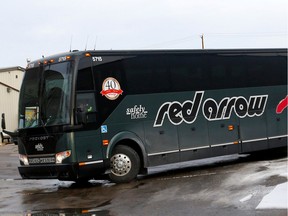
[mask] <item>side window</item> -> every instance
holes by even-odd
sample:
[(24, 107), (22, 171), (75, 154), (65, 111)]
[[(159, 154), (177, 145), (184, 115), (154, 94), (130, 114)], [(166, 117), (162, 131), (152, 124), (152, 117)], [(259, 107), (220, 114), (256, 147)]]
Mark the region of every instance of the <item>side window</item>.
[(207, 58), (203, 56), (191, 55), (184, 55), (182, 56), (173, 56), (170, 61), (169, 61), (171, 65), (170, 70), (171, 74), (172, 86), (173, 91), (181, 91), (202, 90), (207, 89), (209, 86), (207, 70)]
[(82, 92), (84, 93), (77, 93), (76, 100), (77, 113), (85, 113), (86, 115), (86, 123), (91, 123), (96, 122), (96, 111), (95, 94), (93, 93), (86, 93)]
[(127, 86), (128, 90), (131, 94), (139, 94), (156, 93), (160, 93), (170, 91), (170, 79), (169, 70), (167, 59), (165, 56), (157, 55), (153, 56), (152, 55), (148, 56), (140, 56), (126, 60), (124, 64), (126, 75), (127, 82), (129, 85)]
[[(123, 70), (122, 67), (122, 61), (120, 60), (115, 60), (117, 61), (107, 62), (102, 64), (96, 65), (93, 67), (94, 77), (97, 88), (97, 92), (100, 92), (102, 89), (102, 85), (105, 79), (106, 79), (109, 77), (111, 77), (115, 79), (121, 84), (121, 88), (125, 87), (124, 86), (124, 79), (122, 75)], [(103, 59), (106, 59), (104, 56)]]
[(93, 93), (77, 93), (76, 104), (77, 110), (81, 112), (88, 112), (86, 113), (96, 112), (97, 110), (96, 111), (95, 94)]
[(123, 71), (122, 62), (123, 57), (119, 56), (102, 56), (102, 62), (93, 62), (93, 75), (95, 82), (96, 90), (96, 94), (97, 102), (102, 105), (98, 106), (97, 113), (98, 115), (97, 124), (102, 124), (115, 109), (125, 96), (127, 92), (125, 78)]
[(283, 73), (282, 71), (287, 71), (287, 61), (285, 57), (275, 56), (272, 55), (274, 54), (268, 54), (265, 56), (253, 56), (249, 57), (248, 61), (248, 85), (252, 87), (253, 86), (264, 86), (283, 85), (287, 84), (287, 73)]
[(267, 58), (260, 57), (256, 56), (247, 56), (247, 83), (249, 87), (260, 86), (265, 86), (270, 83), (269, 77), (266, 76), (270, 74), (269, 73), (267, 70)]
[(229, 63), (229, 57), (218, 56), (216, 55), (211, 55), (209, 63), (210, 68), (209, 73), (210, 71), (209, 81), (210, 79), (210, 89), (215, 89), (230, 88), (230, 78), (227, 73), (227, 67)]
[(226, 59), (226, 80), (225, 84), (226, 88), (243, 88), (247, 87), (247, 62), (244, 55), (239, 55), (235, 56), (233, 55), (231, 56), (227, 55), (229, 56), (224, 56)]
[(91, 59), (89, 58), (84, 58), (80, 60), (78, 70), (77, 82), (77, 86), (76, 87), (77, 91), (94, 90), (94, 86), (93, 81), (91, 63)]
[(223, 55), (218, 54), (220, 55), (211, 56), (211, 61), (209, 62), (210, 68), (210, 73), (211, 89), (225, 89), (238, 88), (247, 87), (247, 80), (246, 82), (247, 74), (246, 76), (247, 71), (246, 66), (247, 68), (247, 61), (245, 60), (245, 56), (239, 56), (241, 55), (236, 56), (230, 55)]
[(93, 78), (91, 60), (90, 58), (84, 58), (80, 60), (78, 68), (78, 72), (76, 86), (76, 112), (79, 113), (84, 113), (86, 116), (86, 121), (87, 123), (91, 123), (96, 122), (96, 112), (97, 112), (95, 96), (94, 82)]

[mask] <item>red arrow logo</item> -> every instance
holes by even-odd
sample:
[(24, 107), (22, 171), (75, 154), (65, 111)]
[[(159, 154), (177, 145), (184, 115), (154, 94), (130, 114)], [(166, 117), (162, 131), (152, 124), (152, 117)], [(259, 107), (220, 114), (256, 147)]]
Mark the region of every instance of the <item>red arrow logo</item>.
[(288, 107), (288, 94), (284, 99), (280, 101), (276, 108), (276, 112), (277, 114), (281, 114), (282, 113), (284, 109)]

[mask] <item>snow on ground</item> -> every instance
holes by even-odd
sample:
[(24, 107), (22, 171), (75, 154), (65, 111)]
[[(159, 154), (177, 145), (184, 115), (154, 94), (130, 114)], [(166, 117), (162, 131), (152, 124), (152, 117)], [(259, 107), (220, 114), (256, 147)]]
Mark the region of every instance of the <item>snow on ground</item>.
[[(257, 209), (288, 209), (288, 182), (286, 182), (276, 186), (270, 193), (265, 196), (256, 208)], [(287, 177), (288, 175), (288, 173), (280, 175), (281, 176)]]

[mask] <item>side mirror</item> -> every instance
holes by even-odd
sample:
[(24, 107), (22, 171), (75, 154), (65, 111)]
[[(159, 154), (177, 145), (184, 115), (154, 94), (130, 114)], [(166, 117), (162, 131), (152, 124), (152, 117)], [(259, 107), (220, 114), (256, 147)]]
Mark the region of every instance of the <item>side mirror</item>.
[(6, 128), (5, 115), (3, 112), (2, 115), (1, 124), (2, 130), (5, 130)]

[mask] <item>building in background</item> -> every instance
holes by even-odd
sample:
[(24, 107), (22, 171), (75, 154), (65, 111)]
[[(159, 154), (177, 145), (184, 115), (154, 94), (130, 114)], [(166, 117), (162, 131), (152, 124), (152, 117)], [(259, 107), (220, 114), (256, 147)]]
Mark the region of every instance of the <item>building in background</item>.
[(19, 66), (16, 67), (0, 68), (0, 117), (3, 112), (5, 114), (6, 124), (6, 130), (9, 131), (14, 131), (17, 129), (18, 125), (18, 105), (19, 93), (25, 69)]

